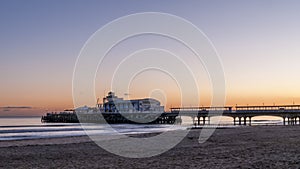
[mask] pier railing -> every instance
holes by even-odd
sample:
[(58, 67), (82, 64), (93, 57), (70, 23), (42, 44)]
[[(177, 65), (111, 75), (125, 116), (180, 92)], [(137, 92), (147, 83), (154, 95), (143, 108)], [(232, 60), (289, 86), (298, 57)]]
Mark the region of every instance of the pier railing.
[(300, 105), (280, 105), (266, 106), (240, 106), (232, 107), (228, 106), (222, 107), (181, 107), (171, 108), (171, 113), (179, 114), (183, 116), (190, 116), (197, 119), (199, 125), (201, 121), (200, 119), (204, 119), (202, 124), (205, 124), (206, 119), (215, 116), (222, 116), (220, 115), (232, 117), (235, 125), (237, 121), (239, 125), (243, 124), (246, 125), (247, 123), (251, 125), (251, 118), (257, 116), (275, 116), (283, 118), (283, 123), (286, 124), (286, 120), (288, 124), (300, 124)]

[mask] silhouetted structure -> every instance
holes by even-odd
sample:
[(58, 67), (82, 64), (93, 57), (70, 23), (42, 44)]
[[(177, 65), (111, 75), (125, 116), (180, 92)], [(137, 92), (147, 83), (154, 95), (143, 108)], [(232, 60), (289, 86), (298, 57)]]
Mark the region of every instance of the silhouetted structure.
[(283, 124), (286, 125), (286, 124), (291, 125), (300, 124), (300, 105), (278, 105), (274, 106), (236, 106), (235, 108), (231, 107), (193, 107), (171, 108), (171, 113), (180, 115), (185, 116), (189, 116), (196, 120), (198, 125), (204, 125), (210, 122), (210, 117), (219, 116), (225, 116), (232, 117), (234, 125), (244, 125), (248, 124), (251, 125), (251, 119), (256, 116), (275, 116), (283, 118)]

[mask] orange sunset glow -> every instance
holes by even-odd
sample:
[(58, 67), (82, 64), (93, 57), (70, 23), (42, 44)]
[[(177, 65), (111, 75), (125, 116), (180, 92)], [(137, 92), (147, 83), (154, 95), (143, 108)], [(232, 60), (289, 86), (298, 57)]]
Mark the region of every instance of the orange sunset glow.
[[(300, 104), (300, 83), (299, 74), (300, 52), (299, 47), (300, 41), (298, 20), (297, 15), (292, 15), (288, 12), (278, 12), (279, 8), (271, 10), (269, 15), (265, 15), (265, 10), (259, 9), (253, 14), (251, 10), (235, 9), (244, 14), (239, 16), (231, 12), (225, 13), (221, 11), (216, 11), (208, 17), (205, 10), (193, 13), (192, 6), (186, 7), (191, 9), (179, 14), (180, 16), (197, 26), (207, 37), (217, 52), (224, 74), (226, 98), (224, 105), (232, 106), (239, 105), (261, 105)], [(0, 76), (1, 80), (0, 95), (0, 107), (15, 106), (28, 106), (41, 111), (30, 111), (26, 110), (21, 113), (16, 111), (0, 111), (0, 116), (15, 115), (40, 115), (48, 111), (62, 110), (68, 108), (74, 108), (72, 91), (73, 91), (72, 81), (77, 58), (85, 43), (96, 31), (116, 18), (131, 13), (127, 11), (119, 12), (109, 15), (104, 10), (93, 16), (87, 14), (82, 16), (77, 16), (76, 10), (68, 11), (73, 15), (68, 15), (62, 10), (57, 15), (47, 14), (40, 10), (36, 9), (35, 13), (43, 13), (44, 18), (40, 17), (36, 18), (32, 13), (10, 15), (2, 26), (1, 37), (1, 49)], [(182, 44), (168, 37), (151, 35), (144, 35), (128, 38), (115, 46), (107, 54), (95, 73), (95, 99), (104, 97), (108, 91), (114, 91), (120, 97), (132, 99), (136, 98), (155, 97), (165, 105), (166, 112), (170, 107), (183, 106), (211, 105), (213, 93), (210, 75), (205, 65), (199, 61), (195, 61), (195, 55)], [(166, 51), (174, 53), (187, 65), (193, 70), (194, 78), (198, 91), (188, 91), (199, 95), (199, 103), (192, 99), (185, 99), (182, 103), (180, 89), (170, 75), (152, 71), (144, 72), (131, 79), (130, 84), (113, 84), (113, 80), (117, 81), (125, 77), (122, 73), (122, 68), (133, 67), (154, 61), (163, 65), (174, 63), (175, 57)], [(136, 54), (130, 62), (124, 62), (122, 67), (122, 60), (140, 50), (149, 48), (163, 49), (151, 55), (145, 51)], [(170, 12), (181, 9), (181, 5), (175, 5)], [(184, 79), (186, 74), (177, 73), (178, 77)], [(192, 85), (193, 81), (184, 81), (185, 84)], [(80, 22), (73, 18), (83, 18)], [(138, 60), (142, 56), (148, 59)], [(116, 69), (119, 64), (120, 72)], [(20, 22), (24, 19), (28, 22)]]

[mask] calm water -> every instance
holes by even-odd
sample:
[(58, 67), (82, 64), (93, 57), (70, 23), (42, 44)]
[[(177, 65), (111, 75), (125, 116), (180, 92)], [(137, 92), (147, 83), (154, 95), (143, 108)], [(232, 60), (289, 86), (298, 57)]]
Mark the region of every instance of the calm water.
[[(49, 138), (75, 136), (81, 136), (86, 135), (80, 124), (60, 123), (41, 123), (40, 117), (0, 117), (0, 140), (15, 140), (26, 139)], [(187, 117), (182, 117), (183, 122), (182, 125), (143, 125), (123, 124), (111, 125), (114, 129), (120, 133), (127, 134), (133, 134), (155, 132), (161, 132), (169, 130), (176, 130), (185, 129), (192, 125), (191, 118)], [(112, 133), (111, 128), (106, 125), (94, 124), (89, 124), (86, 128), (92, 134), (110, 135), (114, 133)], [(252, 120), (252, 125), (281, 125), (282, 123), (281, 119), (272, 118), (268, 117), (262, 118)], [(232, 118), (222, 118), (221, 125), (228, 126), (232, 126)], [(211, 124), (214, 125), (214, 119), (212, 118)]]

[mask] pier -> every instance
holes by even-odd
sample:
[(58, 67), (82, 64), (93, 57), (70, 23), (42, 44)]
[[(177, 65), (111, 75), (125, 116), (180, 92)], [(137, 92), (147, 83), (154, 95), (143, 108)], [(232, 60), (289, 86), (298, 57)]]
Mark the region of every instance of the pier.
[[(277, 105), (275, 106), (237, 106), (233, 107), (229, 106), (223, 107), (183, 107), (171, 108), (171, 112), (165, 112), (158, 115), (151, 113), (135, 112), (129, 113), (123, 114), (125, 113), (107, 112), (102, 113), (82, 114), (76, 114), (75, 110), (70, 110), (58, 113), (47, 113), (47, 115), (42, 117), (42, 122), (49, 122), (72, 123), (86, 122), (91, 123), (102, 123), (106, 122), (112, 124), (125, 123), (138, 124), (140, 123), (130, 119), (140, 118), (145, 118), (145, 121), (150, 121), (146, 124), (172, 124), (181, 122), (180, 116), (187, 116), (193, 118), (193, 124), (202, 125), (210, 125), (210, 118), (218, 116), (231, 117), (234, 125), (251, 125), (253, 117), (262, 116), (270, 116), (281, 117), (283, 120), (283, 125), (300, 125), (300, 105)], [(129, 119), (125, 118), (127, 117), (132, 117)]]
[[(63, 112), (55, 113), (57, 112), (49, 113), (48, 113), (44, 116), (42, 116), (41, 121), (45, 123), (80, 123), (78, 122), (85, 123), (98, 123), (121, 124), (169, 124), (180, 123), (182, 119), (178, 119), (178, 114), (171, 113), (167, 113), (165, 112), (161, 114), (147, 113), (141, 113), (137, 112), (129, 113), (117, 113), (113, 112), (95, 113), (79, 114), (74, 111), (72, 112)], [(141, 122), (137, 122), (140, 121), (145, 121), (145, 123)], [(126, 118), (126, 117), (130, 117), (131, 118)]]
[(275, 105), (273, 106), (243, 106), (229, 107), (231, 106), (223, 107), (185, 107), (171, 108), (171, 114), (183, 116), (189, 116), (194, 120), (197, 125), (201, 125), (210, 124), (210, 117), (221, 116), (225, 116), (233, 118), (233, 125), (251, 125), (251, 121), (253, 117), (262, 116), (271, 116), (282, 117), (284, 125), (296, 125), (296, 124), (300, 125), (300, 105)]

